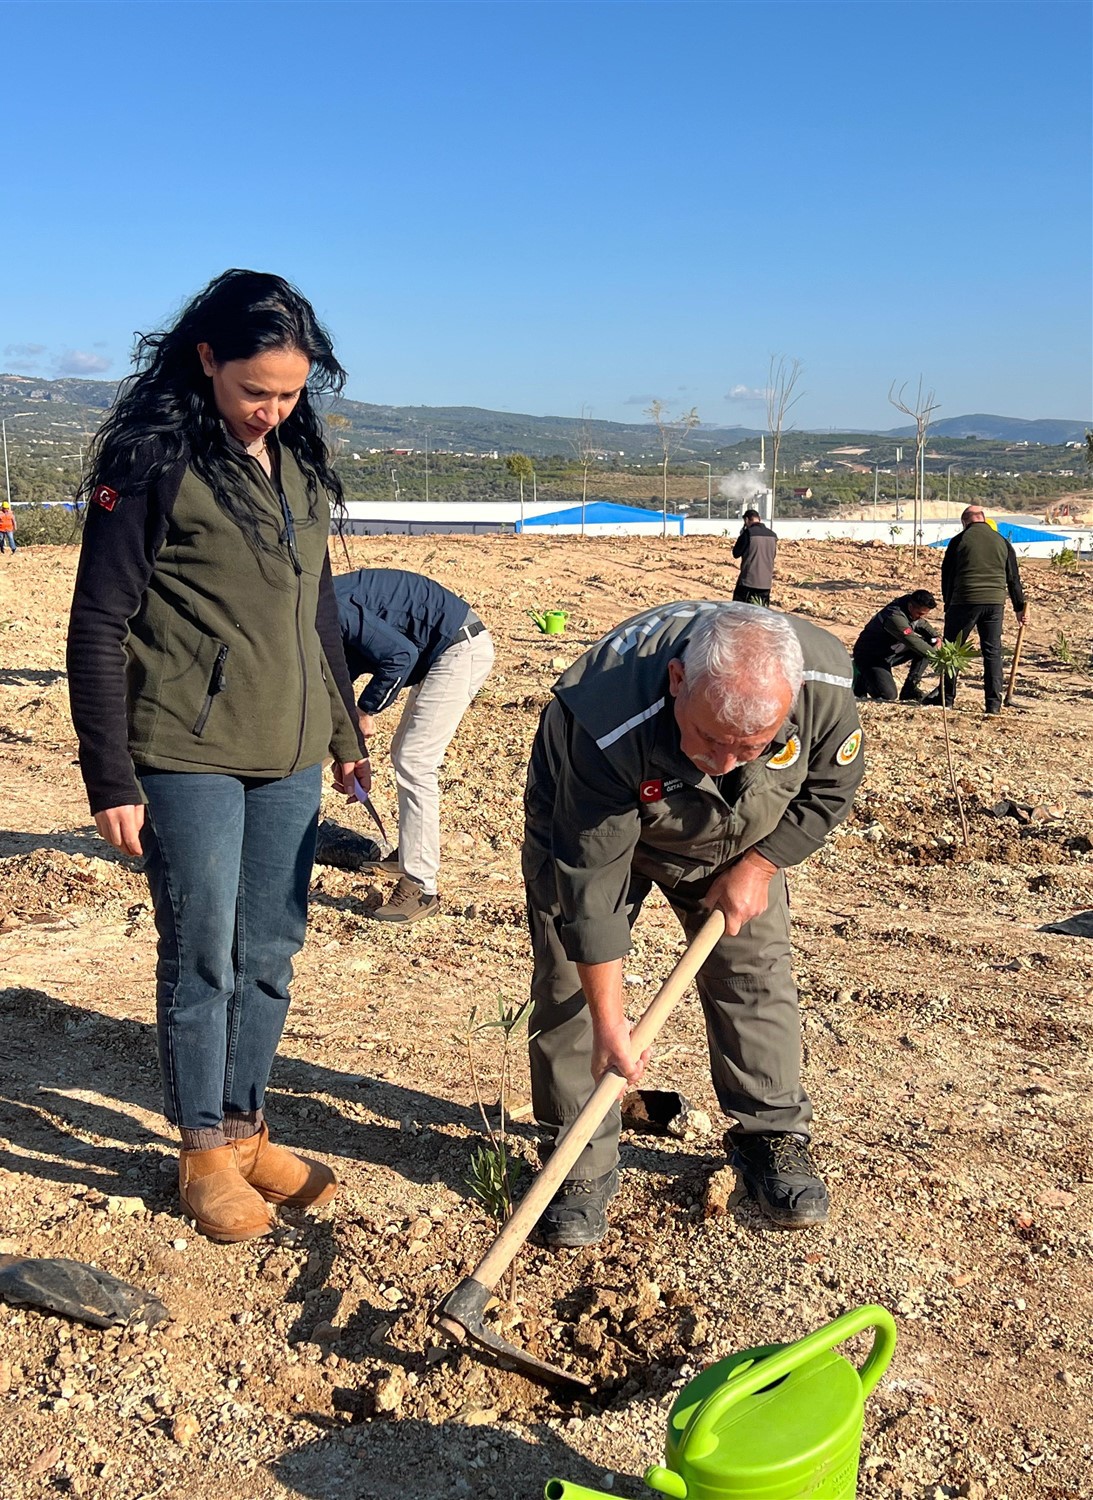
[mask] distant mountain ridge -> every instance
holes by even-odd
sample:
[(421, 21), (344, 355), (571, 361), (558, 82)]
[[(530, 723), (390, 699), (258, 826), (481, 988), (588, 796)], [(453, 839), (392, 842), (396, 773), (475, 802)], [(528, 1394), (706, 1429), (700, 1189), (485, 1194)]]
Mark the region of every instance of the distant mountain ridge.
[[(1084, 440), (1085, 431), (1093, 424), (1061, 419), (1019, 419), (979, 413), (959, 417), (938, 419), (930, 425), (930, 435), (937, 437), (968, 438), (1014, 443), (1023, 441), (1048, 445), (1055, 445)], [(914, 437), (915, 427), (908, 426), (891, 430), (888, 435), (894, 437)]]
[[(467, 406), (439, 407), (385, 405), (338, 399), (332, 409), (350, 422), (344, 433), (354, 447), (447, 449), (459, 452), (526, 451), (535, 457), (576, 451), (584, 429), (598, 449), (630, 459), (660, 457), (659, 439), (653, 425), (506, 412)], [(64, 378), (49, 380), (0, 373), (0, 417), (22, 415), (19, 430), (41, 435), (56, 427), (88, 433), (98, 426), (116, 396), (118, 382)], [(1088, 423), (1058, 419), (1022, 420), (983, 413), (935, 420), (930, 429), (931, 437), (976, 437), (996, 442), (1056, 444), (1083, 440)], [(693, 456), (761, 437), (762, 427), (700, 425), (689, 434), (685, 452)], [(913, 439), (914, 427), (888, 429), (843, 427), (805, 430), (822, 439), (848, 433)]]

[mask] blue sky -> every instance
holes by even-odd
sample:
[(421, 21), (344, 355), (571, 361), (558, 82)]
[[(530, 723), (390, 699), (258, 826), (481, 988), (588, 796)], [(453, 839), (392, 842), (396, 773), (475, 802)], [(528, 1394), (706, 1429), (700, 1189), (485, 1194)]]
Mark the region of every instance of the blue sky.
[(1084, 419), (1092, 415), (1091, 7), (1079, 3), (883, 3), (558, 3), (277, 3), (273, 0), (51, 4), (0, 4), (4, 129), (0, 255), (0, 369), (119, 377), (127, 371), (133, 331), (160, 327), (187, 296), (230, 264), (275, 270), (299, 284), (331, 329), (355, 399), (395, 404), (466, 405), (639, 422), (651, 396), (720, 424), (763, 425), (762, 390), (772, 352), (802, 360), (798, 426), (893, 426), (902, 420), (885, 399), (892, 380), (934, 388), (942, 417), (975, 411)]

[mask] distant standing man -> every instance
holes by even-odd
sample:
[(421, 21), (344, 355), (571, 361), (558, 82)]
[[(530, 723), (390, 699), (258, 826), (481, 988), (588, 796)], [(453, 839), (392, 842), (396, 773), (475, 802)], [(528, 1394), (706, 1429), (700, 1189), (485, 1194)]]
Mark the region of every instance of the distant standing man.
[[(609, 1067), (636, 1084), (646, 1058), (634, 1052), (623, 1002), (623, 965), (643, 900), (658, 886), (690, 939), (715, 906), (725, 914), (725, 932), (697, 976), (717, 1100), (736, 1124), (725, 1140), (732, 1162), (764, 1212), (779, 1225), (798, 1228), (825, 1222), (829, 1198), (808, 1151), (811, 1105), (801, 1080), (800, 1019), (792, 969), (786, 870), (812, 855), (848, 813), (862, 774), (862, 740), (846, 652), (835, 638), (803, 619), (737, 603), (683, 602), (656, 608), (623, 622), (562, 674), (540, 719), (528, 771), (522, 863), (534, 957), (530, 1033), (532, 1095), (545, 1156)], [(606, 1208), (617, 1187), (619, 1108), (614, 1106), (539, 1221), (539, 1237), (551, 1248), (597, 1243), (606, 1231)]]
[(404, 687), (411, 689), (390, 747), (398, 794), (399, 840), (398, 849), (374, 868), (400, 877), (390, 897), (368, 915), (382, 921), (408, 924), (439, 911), (440, 824), (439, 767), (461, 719), (491, 671), (495, 647), (485, 625), (466, 601), (424, 575), (394, 569), (371, 569), (340, 576), (334, 580), (343, 644), (351, 679), (370, 673), (370, 680), (358, 700), (359, 725), (366, 740), (375, 733), (375, 717), (390, 706)]
[(0, 553), (4, 552), (5, 544), (13, 555), (17, 549), (15, 539), (16, 521), (9, 502), (0, 502)]
[(854, 696), (896, 702), (897, 690), (892, 668), (910, 662), (910, 669), (898, 697), (900, 702), (922, 702), (924, 697), (918, 685), (929, 662), (931, 648), (937, 645), (940, 636), (925, 617), (938, 605), (935, 596), (926, 590), (918, 589), (892, 601), (871, 618), (860, 634), (853, 649), (855, 676)]
[[(987, 522), (981, 506), (970, 505), (961, 513), (962, 531), (949, 542), (944, 554), (941, 571), (942, 592), (945, 606), (944, 631), (947, 641), (961, 634), (968, 639), (974, 625), (978, 633), (983, 661), (986, 714), (1001, 714), (1003, 698), (1003, 673), (1001, 642), (1005, 598), (1009, 596), (1019, 625), (1026, 623), (1027, 605), (1013, 545)], [(949, 703), (955, 695), (956, 680), (949, 681), (946, 688)]]
[(749, 509), (744, 512), (742, 529), (733, 548), (733, 557), (741, 559), (738, 581), (733, 596), (734, 602), (758, 604), (769, 607), (775, 560), (777, 551), (777, 538), (773, 530), (763, 524), (759, 511)]

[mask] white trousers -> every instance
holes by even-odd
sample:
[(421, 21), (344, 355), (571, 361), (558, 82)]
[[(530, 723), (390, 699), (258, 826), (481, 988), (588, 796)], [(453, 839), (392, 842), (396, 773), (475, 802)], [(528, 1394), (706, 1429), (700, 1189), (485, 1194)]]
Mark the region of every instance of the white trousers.
[(470, 639), (448, 646), (421, 682), (410, 690), (390, 750), (397, 785), (399, 827), (398, 846), (400, 871), (421, 884), (426, 894), (436, 894), (440, 859), (440, 804), (438, 770), (461, 719), (491, 671), (494, 661), (494, 645), (487, 630)]

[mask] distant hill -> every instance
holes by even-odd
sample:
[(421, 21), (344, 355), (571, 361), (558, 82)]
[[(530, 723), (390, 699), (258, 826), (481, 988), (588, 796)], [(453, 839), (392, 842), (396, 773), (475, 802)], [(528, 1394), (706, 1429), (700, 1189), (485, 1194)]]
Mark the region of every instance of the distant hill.
[[(1008, 443), (1027, 442), (1048, 445), (1058, 445), (1073, 441), (1083, 441), (1089, 422), (1048, 419), (1027, 420), (987, 414), (972, 414), (934, 421), (929, 428), (930, 435), (936, 437), (969, 438)], [(891, 430), (887, 435), (894, 437), (914, 437), (915, 429), (912, 425)]]
[[(525, 451), (534, 456), (574, 453), (583, 426), (595, 447), (611, 458), (621, 454), (625, 459), (657, 458), (661, 452), (656, 429), (648, 424), (631, 424), (494, 411), (472, 407), (398, 407), (338, 399), (331, 408), (350, 422), (344, 433), (351, 448), (425, 448), (472, 453)], [(20, 413), (19, 431), (40, 439), (58, 436), (56, 429), (93, 432), (114, 399), (118, 383), (75, 379), (44, 380), (21, 376), (0, 375), (0, 417)], [(759, 435), (760, 428), (699, 426), (688, 437), (688, 451), (693, 455), (721, 449)]]
[[(354, 439), (363, 446), (424, 448), (427, 434), (431, 450), (522, 452), (538, 457), (576, 451), (584, 427), (594, 447), (613, 457), (620, 454), (628, 459), (660, 456), (660, 442), (655, 428), (648, 424), (630, 424), (557, 416), (539, 416), (469, 407), (400, 407), (384, 406), (339, 399), (332, 409), (348, 418)], [(699, 426), (687, 438), (688, 451), (695, 454), (716, 450), (759, 435), (759, 428)]]
[[(473, 407), (390, 406), (339, 399), (332, 408), (350, 422), (344, 434), (350, 448), (406, 448), (471, 453), (524, 451), (535, 457), (573, 454), (584, 426), (594, 445), (609, 458), (658, 461), (661, 451), (656, 429), (648, 423), (624, 423), (496, 411)], [(0, 375), (0, 416), (21, 418), (13, 430), (45, 442), (79, 442), (96, 429), (116, 395), (117, 382), (71, 379), (43, 380), (19, 375)], [(1028, 420), (976, 414), (940, 420), (930, 426), (931, 437), (964, 439), (970, 436), (993, 442), (1055, 444), (1083, 440), (1087, 423), (1054, 419)], [(701, 424), (692, 431), (679, 457), (697, 457), (758, 439), (763, 428)], [(900, 439), (914, 435), (910, 427), (885, 431), (844, 428), (842, 432)], [(838, 438), (831, 430), (796, 431), (796, 437), (816, 437), (829, 444)]]

